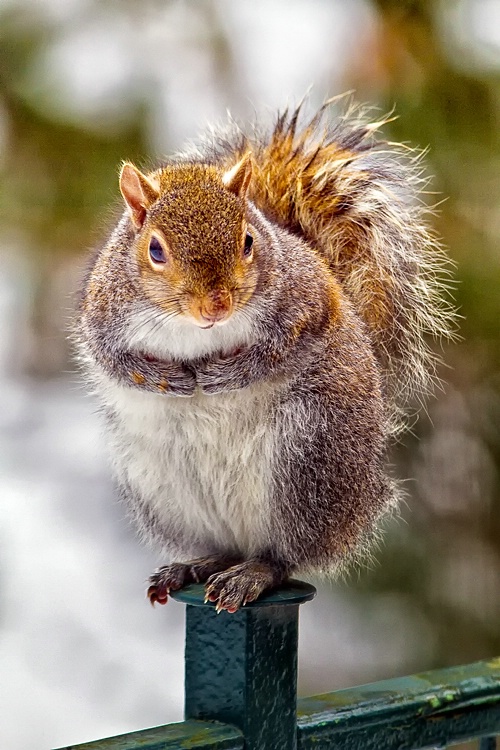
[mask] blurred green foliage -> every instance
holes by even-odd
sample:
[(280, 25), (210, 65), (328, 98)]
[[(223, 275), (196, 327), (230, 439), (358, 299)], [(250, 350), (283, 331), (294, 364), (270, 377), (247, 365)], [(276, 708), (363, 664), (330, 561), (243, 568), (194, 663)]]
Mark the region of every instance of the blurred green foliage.
[(118, 165), (124, 157), (135, 159), (143, 158), (147, 151), (145, 125), (147, 121), (147, 101), (142, 105), (132, 105), (127, 120), (106, 127), (97, 120), (93, 128), (82, 122), (65, 120), (47, 107), (46, 95), (30, 86), (30, 74), (55, 34), (38, 7), (33, 5), (30, 14), (15, 6), (0, 15), (0, 106), (6, 130), (6, 142), (0, 172), (0, 224), (4, 232), (22, 232), (23, 242), (27, 249), (52, 255), (58, 254), (81, 253), (90, 247), (96, 236), (96, 221), (116, 195)]
[[(500, 310), (500, 233), (488, 234), (488, 226), (495, 219), (500, 191), (500, 131), (499, 127), (500, 76), (496, 71), (480, 76), (476, 70), (458, 69), (446, 53), (445, 44), (446, 31), (438, 22), (438, 3), (423, 0), (401, 3), (389, 0), (377, 0), (381, 21), (379, 33), (380, 67), (384, 74), (383, 97), (389, 108), (395, 104), (398, 118), (390, 127), (395, 138), (430, 147), (428, 158), (431, 173), (437, 175), (434, 184), (446, 200), (439, 207), (436, 224), (459, 265), (460, 284), (457, 289), (457, 296), (463, 316), (462, 331), (465, 337), (475, 336), (499, 338), (500, 334), (499, 318)], [(496, 358), (499, 352), (498, 347), (491, 347), (491, 355)]]
[(426, 0), (376, 0), (379, 21), (365, 60), (360, 61), (351, 81), (367, 98), (375, 85), (383, 109), (395, 107), (398, 118), (389, 125), (391, 138), (430, 148), (426, 160), (433, 178), (430, 189), (438, 192), (428, 198), (439, 204), (434, 223), (457, 264), (458, 285), (454, 294), (460, 307), (462, 343), (447, 347), (443, 358), (452, 369), (443, 367), (441, 376), (447, 384), (415, 428), (416, 436), (408, 436), (396, 452), (399, 476), (417, 477), (408, 485), (409, 501), (402, 514), (411, 526), (408, 533), (392, 532), (383, 545), (376, 568), (357, 585), (364, 590), (410, 596), (429, 623), (435, 642), (433, 666), (477, 659), (500, 652), (500, 593), (499, 589), (500, 551), (500, 376), (500, 168), (500, 77), (498, 70), (482, 72), (464, 60), (459, 68), (448, 53), (448, 30), (438, 12), (447, 5)]

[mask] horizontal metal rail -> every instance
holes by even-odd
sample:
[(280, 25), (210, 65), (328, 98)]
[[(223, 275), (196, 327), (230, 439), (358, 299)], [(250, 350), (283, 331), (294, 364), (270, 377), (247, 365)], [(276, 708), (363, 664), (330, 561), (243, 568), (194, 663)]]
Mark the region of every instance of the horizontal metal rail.
[(166, 725), (87, 743), (69, 746), (60, 750), (244, 750), (244, 740), (242, 732), (233, 727), (214, 722), (205, 722), (193, 720)]
[[(409, 677), (386, 680), (364, 686), (299, 700), (298, 705), (298, 750), (416, 750), (423, 748), (443, 747), (485, 735), (500, 734), (500, 658), (465, 666), (433, 671)], [(491, 738), (488, 745), (495, 749), (495, 740)]]
[(213, 605), (204, 601), (203, 586), (189, 586), (174, 596), (187, 604), (186, 627), (186, 721), (66, 748), (70, 750), (420, 750), (427, 748), (444, 748), (469, 739), (478, 739), (480, 750), (498, 750), (495, 735), (500, 735), (500, 658), (371, 684), (296, 701), (298, 606), (314, 596), (314, 588), (297, 581), (269, 594), (235, 614), (216, 613)]

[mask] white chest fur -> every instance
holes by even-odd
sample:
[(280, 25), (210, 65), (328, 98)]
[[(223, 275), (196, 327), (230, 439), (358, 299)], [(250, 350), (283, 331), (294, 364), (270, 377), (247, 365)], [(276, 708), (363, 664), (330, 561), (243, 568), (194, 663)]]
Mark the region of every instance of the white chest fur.
[(157, 310), (146, 307), (137, 306), (129, 315), (128, 328), (124, 338), (128, 347), (147, 351), (159, 358), (189, 360), (219, 352), (228, 352), (235, 348), (253, 343), (255, 332), (251, 305), (248, 304), (244, 314), (237, 310), (228, 320), (207, 330), (194, 325), (192, 320), (183, 315), (167, 316), (159, 320)]
[[(271, 423), (273, 393), (269, 389), (258, 388), (211, 396), (196, 395), (186, 399), (153, 394), (120, 386), (109, 380), (102, 384), (106, 392), (106, 402), (114, 414), (111, 432), (113, 458), (118, 479), (127, 483), (135, 500), (133, 511), (145, 535), (161, 543), (165, 552), (194, 556), (224, 551), (251, 554), (266, 547), (268, 542), (274, 438)], [(156, 520), (155, 529), (147, 528), (150, 511)]]

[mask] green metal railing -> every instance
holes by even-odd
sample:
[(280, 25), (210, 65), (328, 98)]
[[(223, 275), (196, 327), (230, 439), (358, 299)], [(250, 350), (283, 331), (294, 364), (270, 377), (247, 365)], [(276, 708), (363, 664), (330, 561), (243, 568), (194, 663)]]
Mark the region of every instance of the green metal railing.
[(186, 604), (185, 703), (186, 721), (71, 747), (65, 750), (264, 750), (416, 750), (424, 748), (443, 748), (471, 739), (478, 739), (479, 750), (498, 750), (495, 735), (500, 735), (500, 658), (459, 667), (424, 673), (405, 678), (392, 679), (300, 700), (296, 700), (298, 622), (299, 605), (313, 598), (316, 589), (300, 581), (292, 581), (282, 588), (264, 596), (235, 614), (216, 613), (213, 603), (204, 603), (203, 585), (192, 585), (175, 594), (175, 598)]

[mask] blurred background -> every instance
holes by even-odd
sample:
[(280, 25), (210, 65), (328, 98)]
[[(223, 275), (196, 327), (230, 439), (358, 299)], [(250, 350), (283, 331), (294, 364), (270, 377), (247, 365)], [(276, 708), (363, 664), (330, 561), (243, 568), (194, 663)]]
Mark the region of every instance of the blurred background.
[(275, 109), (298, 101), (311, 84), (311, 109), (328, 96), (354, 88), (356, 99), (374, 104), (384, 114), (394, 106), (399, 117), (385, 131), (387, 137), (430, 148), (427, 160), (441, 206), (434, 222), (457, 265), (462, 341), (444, 350), (446, 385), (394, 454), (395, 472), (407, 480), (408, 499), (399, 520), (391, 522), (375, 563), (335, 585), (321, 585), (319, 599), (301, 610), (300, 693), (308, 694), (500, 654), (500, 329), (500, 2), (493, 0), (284, 0), (241, 2), (226, 0), (0, 0), (0, 673), (0, 746), (14, 750), (61, 746), (182, 719), (183, 608), (175, 603), (153, 611), (144, 600), (143, 583), (159, 559), (138, 544), (113, 493), (95, 402), (85, 393), (65, 336), (86, 251), (103, 239), (118, 201), (117, 169), (122, 158), (145, 164), (180, 147), (228, 109), (237, 119), (271, 119)]

